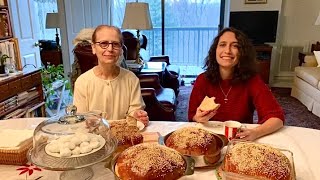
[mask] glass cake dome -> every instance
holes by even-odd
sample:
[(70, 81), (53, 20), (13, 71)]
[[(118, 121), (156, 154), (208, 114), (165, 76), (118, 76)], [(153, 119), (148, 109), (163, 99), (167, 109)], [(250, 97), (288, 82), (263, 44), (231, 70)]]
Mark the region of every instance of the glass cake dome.
[(34, 131), (33, 142), (33, 148), (29, 150), (28, 157), (29, 161), (36, 165), (45, 169), (56, 171), (66, 171), (60, 175), (60, 179), (77, 179), (79, 177), (89, 179), (93, 176), (93, 172), (90, 166), (102, 161), (111, 156), (117, 146), (117, 140), (112, 135), (107, 120), (99, 114), (94, 112), (81, 113), (76, 113), (77, 108), (73, 105), (66, 107), (67, 115), (60, 117), (54, 117), (44, 121), (39, 124)]

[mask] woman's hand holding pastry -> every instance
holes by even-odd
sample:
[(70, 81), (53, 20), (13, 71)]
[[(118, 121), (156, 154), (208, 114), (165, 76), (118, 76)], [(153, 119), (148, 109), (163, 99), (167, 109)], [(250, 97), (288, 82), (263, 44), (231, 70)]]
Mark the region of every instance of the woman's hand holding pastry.
[(208, 122), (217, 112), (217, 110), (202, 111), (200, 108), (201, 107), (198, 107), (195, 115), (193, 118), (194, 121), (202, 123)]
[(147, 112), (143, 110), (136, 110), (133, 115), (133, 117), (137, 119), (137, 120), (141, 122), (146, 126), (147, 126), (149, 122), (149, 118)]
[(214, 100), (215, 100), (215, 97), (208, 98), (210, 97), (206, 96), (205, 97), (197, 109), (195, 116), (193, 118), (194, 121), (202, 123), (208, 122), (217, 112), (217, 110), (220, 106), (220, 104), (216, 104)]

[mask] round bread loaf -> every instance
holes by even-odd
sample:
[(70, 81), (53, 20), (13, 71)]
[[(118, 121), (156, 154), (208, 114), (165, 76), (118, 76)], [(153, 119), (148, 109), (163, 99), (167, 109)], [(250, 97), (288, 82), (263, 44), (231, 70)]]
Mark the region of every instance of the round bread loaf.
[(125, 149), (131, 146), (142, 143), (143, 142), (143, 138), (142, 134), (137, 131), (139, 130), (137, 126), (132, 126), (128, 124), (127, 123), (125, 120), (120, 120), (118, 121), (114, 121), (110, 122), (110, 127), (111, 133), (118, 141), (118, 146), (116, 152), (121, 152)]
[(170, 180), (177, 179), (183, 176), (186, 169), (186, 163), (182, 156), (177, 152), (171, 149), (161, 145), (153, 143), (145, 143), (133, 146), (127, 149), (120, 154), (116, 161), (116, 168), (115, 168), (117, 176), (123, 180), (131, 179), (129, 180)]
[(258, 178), (272, 180), (287, 180), (291, 179), (291, 165), (289, 159), (280, 151), (276, 149), (266, 145), (253, 143), (237, 143), (229, 150), (225, 156), (223, 170), (229, 172), (231, 172), (244, 175), (251, 176)]
[(185, 127), (175, 131), (166, 139), (165, 144), (167, 146), (176, 150), (182, 154), (185, 155), (193, 156), (206, 155), (213, 155), (211, 156), (218, 155), (220, 152), (220, 148), (221, 148), (217, 143), (218, 137), (217, 137), (212, 133), (204, 129), (203, 129), (196, 127)]

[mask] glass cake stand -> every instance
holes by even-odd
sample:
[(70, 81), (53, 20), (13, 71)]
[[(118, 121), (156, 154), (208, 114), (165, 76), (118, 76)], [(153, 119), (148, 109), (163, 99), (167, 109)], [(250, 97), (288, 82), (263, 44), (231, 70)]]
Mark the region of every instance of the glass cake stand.
[(94, 173), (91, 167), (93, 165), (106, 159), (111, 156), (115, 149), (117, 145), (117, 141), (112, 139), (108, 142), (99, 150), (91, 154), (79, 157), (67, 158), (54, 157), (49, 155), (45, 152), (45, 145), (39, 148), (41, 150), (36, 152), (34, 148), (29, 151), (28, 155), (28, 159), (33, 163), (38, 166), (48, 170), (57, 171), (64, 171), (60, 176), (61, 180), (73, 180), (85, 179), (87, 180), (92, 178)]
[[(111, 135), (109, 127), (108, 122), (99, 115), (94, 113), (80, 114), (76, 114), (76, 106), (66, 107), (67, 111), (67, 115), (59, 118), (60, 119), (51, 119), (44, 121), (37, 126), (34, 132), (33, 141), (33, 148), (29, 150), (27, 156), (29, 161), (38, 166), (48, 170), (57, 171), (64, 171), (60, 176), (60, 180), (68, 180), (91, 179), (94, 173), (91, 166), (106, 159), (112, 155), (115, 150), (117, 146), (117, 140)], [(45, 148), (47, 144), (51, 141), (68, 135), (72, 135), (78, 132), (83, 130), (87, 130), (86, 125), (86, 119), (95, 121), (98, 128), (102, 123), (105, 127), (103, 132), (101, 135), (106, 143), (96, 150), (91, 153), (85, 154), (81, 156), (69, 157), (58, 157), (50, 155), (46, 152)], [(96, 130), (94, 134), (99, 134)]]

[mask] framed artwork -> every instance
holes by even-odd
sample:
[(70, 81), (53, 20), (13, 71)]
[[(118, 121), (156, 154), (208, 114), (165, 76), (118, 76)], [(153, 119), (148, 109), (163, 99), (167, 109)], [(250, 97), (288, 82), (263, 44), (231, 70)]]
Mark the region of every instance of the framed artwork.
[(266, 4), (267, 2), (267, 0), (245, 0), (245, 4)]

